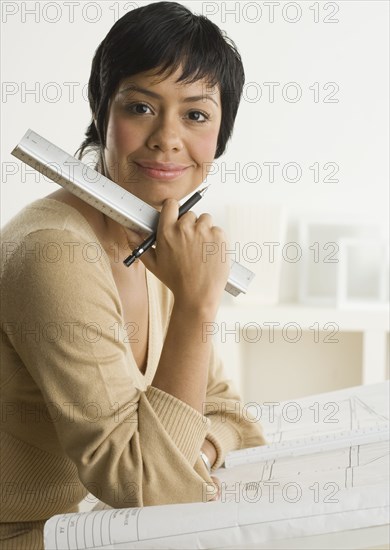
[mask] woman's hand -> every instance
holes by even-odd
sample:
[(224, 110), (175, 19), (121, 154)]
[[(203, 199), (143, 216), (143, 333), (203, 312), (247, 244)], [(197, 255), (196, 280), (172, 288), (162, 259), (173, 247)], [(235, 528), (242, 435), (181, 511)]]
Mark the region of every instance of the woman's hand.
[[(217, 453), (216, 449), (212, 443), (206, 438), (201, 448), (201, 449), (207, 456), (212, 467), (217, 458)], [(210, 475), (211, 478), (216, 486), (217, 492), (211, 500), (212, 501), (218, 500), (220, 498), (221, 490), (221, 482), (216, 476)]]
[(216, 495), (209, 501), (216, 501), (220, 499), (222, 489), (220, 479), (215, 476), (210, 476), (214, 483), (216, 487), (217, 492)]
[[(183, 306), (190, 308), (204, 307), (209, 310), (216, 311), (228, 278), (230, 269), (230, 259), (223, 256), (221, 252), (222, 243), (227, 241), (225, 235), (221, 228), (213, 225), (211, 215), (203, 214), (197, 218), (194, 212), (189, 211), (178, 219), (179, 202), (175, 199), (167, 199), (164, 203), (161, 211), (157, 230), (156, 249), (152, 248), (145, 252), (140, 258), (144, 265), (170, 289), (174, 295), (176, 302)], [(208, 253), (212, 242), (211, 247), (215, 253)]]

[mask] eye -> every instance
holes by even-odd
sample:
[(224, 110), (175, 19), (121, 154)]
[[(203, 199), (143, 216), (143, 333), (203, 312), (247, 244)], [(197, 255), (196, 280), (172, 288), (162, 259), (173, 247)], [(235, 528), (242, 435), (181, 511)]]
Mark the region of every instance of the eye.
[[(209, 115), (200, 111), (195, 111), (195, 110), (189, 112), (189, 116), (191, 115), (195, 115), (194, 119), (190, 117), (190, 120), (195, 121), (193, 122), (203, 123), (209, 120)], [(202, 119), (203, 116), (203, 121)]]
[(136, 103), (128, 104), (124, 106), (126, 110), (127, 111), (133, 114), (138, 115), (148, 114), (146, 109), (151, 109), (147, 104), (139, 102)]

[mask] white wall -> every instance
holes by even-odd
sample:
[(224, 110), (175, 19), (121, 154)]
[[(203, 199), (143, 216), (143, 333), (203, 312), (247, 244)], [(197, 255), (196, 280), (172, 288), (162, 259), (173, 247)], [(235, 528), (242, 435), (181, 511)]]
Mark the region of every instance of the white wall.
[[(290, 220), (298, 219), (302, 212), (351, 212), (363, 219), (376, 218), (386, 223), (388, 214), (388, 2), (349, 0), (336, 2), (274, 2), (274, 22), (266, 2), (183, 2), (194, 11), (206, 14), (235, 41), (243, 57), (246, 73), (245, 97), (240, 107), (234, 135), (227, 152), (218, 162), (219, 170), (210, 180), (215, 185), (205, 198), (201, 208), (212, 212), (218, 223), (225, 224), (224, 206), (237, 198), (259, 204), (282, 203), (287, 207)], [(73, 2), (73, 14), (68, 2), (6, 2), (2, 3), (3, 38), (2, 77), (2, 105), (3, 127), (1, 147), (2, 157), (1, 226), (26, 204), (57, 189), (57, 184), (40, 179), (37, 184), (33, 173), (25, 174), (23, 165), (9, 154), (29, 127), (71, 153), (75, 151), (83, 139), (83, 132), (89, 122), (89, 106), (82, 93), (87, 84), (93, 53), (116, 19), (132, 6), (139, 6), (150, 2)], [(280, 167), (275, 170), (275, 182), (270, 183), (265, 162), (297, 163), (303, 172), (300, 181), (292, 183), (283, 178)], [(314, 171), (309, 168), (317, 161), (322, 166), (329, 161), (338, 165), (338, 183), (313, 183)], [(301, 90), (302, 98), (293, 103), (283, 98), (282, 89), (287, 83), (297, 83), (283, 90), (292, 100), (297, 90)], [(270, 86), (265, 82), (276, 82), (274, 103), (269, 98)], [(238, 182), (233, 175), (224, 173), (223, 169), (232, 170), (238, 162)], [(324, 103), (325, 97), (337, 88), (333, 98), (338, 103)], [(315, 92), (309, 88), (318, 82), (319, 102), (314, 102)], [(247, 163), (256, 163), (263, 168), (262, 177), (253, 164), (251, 169)], [(320, 171), (320, 180), (332, 172)], [(292, 168), (286, 178), (294, 177)], [(24, 93), (36, 88), (36, 94)], [(325, 23), (326, 18), (339, 21)]]

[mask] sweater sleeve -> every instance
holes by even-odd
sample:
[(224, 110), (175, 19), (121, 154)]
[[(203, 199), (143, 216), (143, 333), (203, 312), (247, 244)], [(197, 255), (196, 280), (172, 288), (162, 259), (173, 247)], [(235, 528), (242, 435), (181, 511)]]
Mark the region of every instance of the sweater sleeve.
[[(62, 449), (77, 467), (80, 480), (91, 493), (114, 508), (200, 501), (204, 498), (204, 482), (210, 479), (198, 460), (201, 447), (212, 421), (180, 400), (151, 385), (144, 392), (137, 387), (125, 332), (121, 331), (121, 304), (110, 274), (108, 261), (96, 254), (96, 248), (72, 231), (43, 229), (27, 235), (22, 244), (29, 253), (24, 255), (17, 249), (10, 260), (12, 267), (5, 276), (7, 289), (2, 306), (9, 324), (23, 325), (23, 331), (14, 331), (10, 337), (12, 345), (35, 383), (31, 396), (32, 403), (41, 402), (50, 418)], [(44, 422), (35, 429), (45, 431)]]
[(223, 464), (226, 454), (231, 451), (266, 444), (260, 423), (254, 418), (249, 413), (243, 406), (238, 392), (232, 381), (225, 376), (222, 361), (218, 356), (213, 344), (210, 362), (207, 394), (203, 412), (210, 420), (211, 424), (206, 437), (215, 447), (217, 452), (217, 457), (212, 467), (213, 472)]

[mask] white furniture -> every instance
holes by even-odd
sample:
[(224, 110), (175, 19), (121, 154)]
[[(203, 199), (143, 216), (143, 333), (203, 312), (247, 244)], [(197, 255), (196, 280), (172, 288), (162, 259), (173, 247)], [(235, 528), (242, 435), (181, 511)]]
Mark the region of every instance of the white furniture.
[[(318, 337), (318, 331), (326, 331), (328, 340), (340, 338), (345, 333), (360, 333), (362, 337), (361, 363), (355, 367), (360, 370), (350, 385), (356, 384), (369, 384), (384, 381), (388, 376), (388, 354), (389, 308), (385, 307), (358, 309), (338, 309), (331, 307), (315, 307), (291, 303), (269, 306), (255, 304), (245, 305), (226, 304), (226, 301), (219, 309), (214, 327), (208, 327), (209, 334), (214, 329), (213, 339), (224, 364), (228, 377), (233, 379), (241, 392), (245, 386), (245, 379), (251, 367), (248, 363), (248, 351), (250, 347), (249, 362), (253, 361), (252, 374), (255, 368), (256, 356), (256, 347), (261, 332), (261, 342), (270, 340), (272, 328), (276, 332), (282, 330), (287, 338), (292, 342), (299, 331), (311, 333), (311, 341)], [(286, 366), (286, 380), (280, 380), (280, 384), (288, 384), (294, 373)], [(324, 360), (323, 354), (331, 350), (332, 346), (321, 346), (319, 359)], [(318, 391), (308, 388), (301, 394), (289, 396), (295, 398)], [(272, 357), (278, 343), (275, 336), (272, 349), (268, 357)], [(260, 387), (268, 383), (263, 379), (256, 380)], [(267, 366), (271, 373), (273, 365), (271, 361)], [(302, 362), (305, 363), (305, 354), (302, 352)], [(340, 389), (336, 386), (328, 389)], [(285, 391), (282, 398), (286, 398)]]

